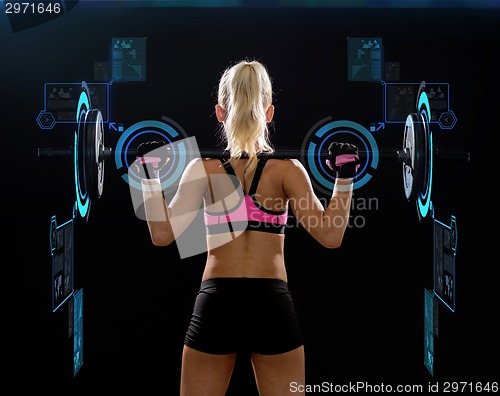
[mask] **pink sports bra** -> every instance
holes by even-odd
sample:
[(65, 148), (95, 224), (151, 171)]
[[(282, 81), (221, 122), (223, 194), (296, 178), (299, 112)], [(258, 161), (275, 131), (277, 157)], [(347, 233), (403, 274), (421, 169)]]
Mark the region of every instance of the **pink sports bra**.
[[(255, 195), (262, 172), (268, 158), (260, 157), (249, 192), (242, 198), (240, 203), (232, 210), (225, 212), (210, 212), (205, 209), (204, 218), (206, 228), (208, 235), (237, 231), (258, 231), (279, 234), (284, 234), (288, 217), (288, 210), (280, 211), (273, 211), (266, 209), (255, 200)], [(227, 173), (231, 175), (236, 176), (235, 172), (229, 161), (225, 162), (221, 161)]]

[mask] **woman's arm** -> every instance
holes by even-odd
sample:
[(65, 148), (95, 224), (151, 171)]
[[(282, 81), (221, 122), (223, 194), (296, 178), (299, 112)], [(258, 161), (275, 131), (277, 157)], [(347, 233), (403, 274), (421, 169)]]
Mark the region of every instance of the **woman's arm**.
[(201, 159), (195, 159), (190, 162), (184, 171), (182, 176), (176, 193), (168, 205), (165, 200), (161, 188), (161, 184), (159, 179), (143, 179), (142, 184), (144, 202), (146, 218), (152, 242), (155, 246), (167, 246), (183, 233), (203, 207), (203, 198), (206, 192), (207, 186), (207, 177), (203, 163)]
[(325, 209), (315, 194), (308, 174), (301, 162), (297, 160), (290, 160), (289, 169), (285, 173), (283, 181), (283, 188), (289, 200), (290, 207), (297, 219), (310, 235), (316, 239), (319, 243), (328, 248), (337, 248), (341, 245), (343, 238), (349, 219), (352, 195), (353, 181), (351, 178), (337, 178), (334, 187), (328, 206)]

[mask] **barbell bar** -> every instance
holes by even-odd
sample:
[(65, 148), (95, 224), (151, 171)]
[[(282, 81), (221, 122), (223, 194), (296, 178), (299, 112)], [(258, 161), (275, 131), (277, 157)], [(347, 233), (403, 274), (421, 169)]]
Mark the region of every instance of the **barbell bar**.
[[(432, 179), (433, 159), (470, 161), (470, 153), (464, 152), (445, 152), (438, 150), (432, 141), (429, 123), (430, 110), (425, 92), (425, 81), (420, 84), (415, 114), (411, 112), (407, 117), (404, 129), (402, 150), (384, 151), (359, 151), (360, 160), (369, 158), (376, 154), (379, 159), (395, 160), (403, 165), (403, 182), (405, 195), (408, 201), (416, 201), (418, 208), (420, 198), (430, 201), (430, 190)], [(75, 178), (77, 185), (77, 195), (78, 201), (85, 201), (82, 205), (90, 206), (90, 202), (102, 195), (104, 180), (104, 162), (114, 156), (113, 148), (104, 146), (104, 132), (102, 115), (100, 111), (91, 107), (87, 85), (82, 82), (82, 94), (86, 97), (78, 102), (87, 104), (85, 109), (77, 108), (78, 128), (74, 146), (67, 148), (38, 148), (38, 157), (68, 157), (73, 156), (75, 160)], [(188, 149), (179, 150), (178, 155), (190, 158), (196, 157), (209, 158), (229, 158), (229, 152), (224, 150), (202, 149), (197, 151)], [(310, 154), (300, 150), (290, 149), (278, 150), (268, 155), (270, 158), (283, 159), (293, 158), (298, 159), (308, 158)], [(328, 153), (326, 152), (314, 153), (315, 158), (322, 161), (328, 158)], [(137, 148), (128, 148), (125, 154), (133, 156), (137, 155)], [(85, 216), (88, 220), (90, 210), (86, 209)], [(179, 149), (180, 145), (175, 145), (175, 150)]]
[[(183, 150), (182, 153), (190, 156), (193, 155), (198, 155), (202, 158), (229, 158), (229, 152), (224, 150), (202, 149), (198, 151), (192, 150)], [(70, 157), (73, 153), (74, 147), (69, 148), (38, 148), (38, 157)], [(283, 159), (300, 159), (304, 151), (291, 149), (284, 150), (278, 150), (268, 155), (270, 158)], [(103, 147), (99, 154), (99, 161), (111, 159), (116, 151), (109, 147)], [(398, 153), (392, 152), (382, 152), (378, 151), (380, 158), (387, 159), (398, 159)], [(134, 156), (138, 153), (136, 148), (126, 150), (127, 154)], [(370, 151), (360, 151), (359, 154), (361, 157), (372, 154)], [(328, 158), (327, 153), (320, 153), (321, 158)], [(118, 153), (123, 155), (123, 152)]]
[[(68, 148), (38, 148), (37, 157), (69, 157), (73, 155), (74, 147)], [(436, 147), (434, 154), (437, 159), (442, 160), (463, 161), (470, 162), (470, 152), (443, 152)], [(205, 149), (198, 151), (193, 151), (187, 150), (182, 152), (189, 154), (199, 154), (201, 158), (229, 158), (229, 152), (221, 150)], [(300, 159), (304, 152), (300, 150), (290, 149), (283, 150), (279, 149), (270, 155), (271, 158), (284, 159)], [(403, 162), (407, 161), (406, 154), (402, 151), (384, 151), (378, 151), (379, 159), (396, 160)], [(99, 160), (107, 160), (112, 158), (116, 151), (109, 147), (104, 147), (99, 156)], [(362, 158), (374, 152), (361, 150), (358, 155)], [(137, 148), (126, 150), (129, 155), (137, 155)], [(328, 153), (319, 153), (319, 158), (328, 159)]]

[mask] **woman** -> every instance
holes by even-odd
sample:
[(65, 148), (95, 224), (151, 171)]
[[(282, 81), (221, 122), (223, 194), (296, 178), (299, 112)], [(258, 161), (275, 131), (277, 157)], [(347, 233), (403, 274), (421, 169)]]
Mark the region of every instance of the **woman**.
[[(334, 142), (329, 149), (330, 158), (328, 165), (337, 175), (329, 206), (325, 209), (313, 191), (307, 172), (298, 160), (281, 160), (272, 158), (273, 149), (270, 143), (268, 125), (273, 119), (274, 111), (271, 79), (264, 65), (257, 61), (242, 60), (225, 70), (220, 79), (215, 113), (230, 155), (229, 159), (195, 159), (186, 167), (175, 195), (168, 206), (161, 194), (158, 179), (143, 180), (146, 215), (153, 245), (168, 246), (188, 225), (193, 216), (185, 216), (203, 207), (207, 233), (207, 259), (191, 321), (186, 333), (182, 358), (181, 395), (225, 395), (234, 368), (237, 350), (250, 351), (257, 386), (261, 395), (305, 394), (296, 391), (305, 383), (304, 348), (298, 320), (289, 290), (284, 255), (285, 228), (289, 208), (304, 228), (322, 245), (328, 248), (340, 247), (347, 225), (351, 203), (353, 178), (359, 165), (356, 146)], [(163, 214), (163, 220), (158, 220), (158, 211)]]

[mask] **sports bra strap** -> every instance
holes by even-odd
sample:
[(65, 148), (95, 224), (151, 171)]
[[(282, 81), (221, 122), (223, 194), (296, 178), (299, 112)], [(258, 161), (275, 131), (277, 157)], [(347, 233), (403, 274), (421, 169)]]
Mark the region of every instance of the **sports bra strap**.
[[(248, 195), (253, 196), (256, 192), (259, 183), (263, 168), (267, 162), (268, 158), (266, 157), (261, 157), (259, 160), (253, 177), (251, 186)], [(221, 161), (223, 166), (228, 174), (236, 176), (235, 170), (232, 166), (229, 161)]]
[(268, 158), (264, 157), (261, 157), (258, 162), (252, 181), (252, 183), (250, 189), (248, 193), (252, 198), (254, 194), (255, 194), (260, 180), (263, 169), (266, 163)]
[(221, 159), (221, 162), (227, 173), (235, 176), (236, 174), (234, 169), (228, 160), (225, 161)]

